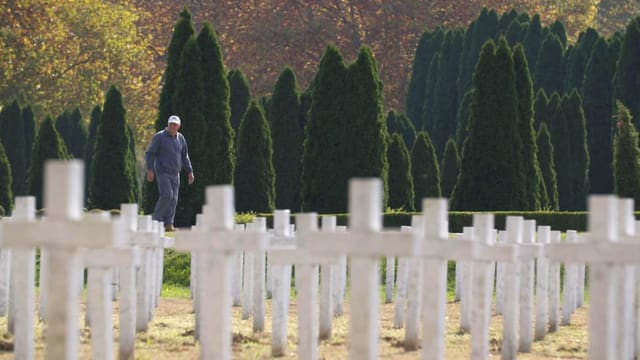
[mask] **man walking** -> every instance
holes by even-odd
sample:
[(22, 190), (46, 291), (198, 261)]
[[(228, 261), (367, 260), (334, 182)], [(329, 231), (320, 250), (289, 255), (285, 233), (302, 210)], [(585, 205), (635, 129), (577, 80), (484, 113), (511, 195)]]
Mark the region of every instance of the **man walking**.
[(166, 232), (175, 231), (173, 224), (178, 198), (180, 179), (180, 171), (184, 168), (188, 174), (188, 183), (192, 184), (195, 180), (188, 152), (187, 144), (183, 135), (177, 131), (181, 128), (181, 119), (175, 115), (169, 116), (167, 127), (163, 130), (155, 134), (145, 154), (145, 158), (147, 173), (146, 177), (147, 181), (151, 182), (156, 178), (159, 191), (159, 196), (152, 219), (164, 222)]

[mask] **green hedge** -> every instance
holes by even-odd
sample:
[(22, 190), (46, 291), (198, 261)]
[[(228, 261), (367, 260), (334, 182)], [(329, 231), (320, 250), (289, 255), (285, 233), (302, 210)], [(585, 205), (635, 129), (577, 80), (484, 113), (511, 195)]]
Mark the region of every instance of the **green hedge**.
[[(497, 229), (504, 230), (505, 224), (505, 220), (507, 216), (522, 216), (526, 219), (531, 220), (536, 220), (538, 225), (548, 225), (554, 230), (564, 231), (568, 230), (587, 231), (587, 212), (557, 212), (541, 211), (539, 212), (492, 212), (495, 216), (495, 225)], [(456, 233), (461, 233), (464, 226), (472, 226), (473, 212), (449, 212), (449, 232)], [(411, 224), (411, 216), (421, 214), (416, 212), (412, 213), (405, 213), (396, 212), (384, 214), (384, 227), (398, 227)], [(335, 214), (337, 218), (338, 225), (347, 225), (348, 219), (348, 214)], [(268, 226), (272, 228), (272, 214), (257, 214), (257, 216), (266, 217)], [(291, 215), (291, 223), (295, 223), (295, 215)]]

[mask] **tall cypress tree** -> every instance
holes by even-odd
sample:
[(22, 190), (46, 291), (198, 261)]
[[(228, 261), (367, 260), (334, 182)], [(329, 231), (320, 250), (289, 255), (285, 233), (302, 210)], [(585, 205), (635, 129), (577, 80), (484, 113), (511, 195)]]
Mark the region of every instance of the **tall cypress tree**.
[(517, 19), (518, 15), (517, 11), (515, 9), (511, 9), (509, 12), (505, 11), (500, 17), (498, 23), (498, 34), (503, 35), (505, 35), (508, 30), (509, 27), (514, 21), (519, 22)]
[(640, 207), (640, 148), (638, 144), (638, 132), (632, 124), (630, 111), (625, 107), (621, 101), (617, 101), (617, 129), (614, 142), (614, 157), (613, 166), (615, 182), (615, 191), (620, 197), (633, 198), (635, 201), (635, 207), (637, 211)]
[(515, 87), (515, 73), (512, 55), (506, 40), (502, 38), (497, 49), (493, 41), (488, 41), (483, 47), (474, 76), (474, 88), (470, 120), (468, 128), (469, 134), (464, 145), (461, 163), (461, 172), (452, 196), (452, 208), (458, 210), (517, 210), (525, 208), (525, 191), (521, 152), (522, 143), (520, 139), (517, 117), (517, 95)]
[[(29, 105), (22, 109), (23, 122), (25, 143), (25, 159), (26, 163), (25, 167), (27, 174), (31, 164), (32, 151), (36, 133), (35, 117), (31, 106)], [(25, 191), (27, 188), (27, 181), (25, 177)]]
[(11, 172), (11, 167), (2, 143), (0, 143), (0, 211), (0, 217), (7, 215), (10, 215), (13, 207), (12, 179)]
[(422, 199), (428, 197), (440, 197), (442, 193), (440, 183), (440, 172), (438, 160), (435, 151), (435, 149), (427, 132), (419, 132), (411, 152), (411, 170), (414, 183), (414, 190), (415, 196), (414, 205), (416, 210), (420, 211), (422, 208)]
[(108, 209), (118, 209), (122, 203), (129, 203), (137, 201), (135, 197), (134, 179), (135, 175), (128, 160), (130, 159), (130, 141), (126, 127), (126, 113), (121, 92), (115, 86), (111, 86), (106, 95), (102, 116), (96, 137), (89, 191), (88, 208)]
[(557, 185), (556, 175), (554, 159), (554, 150), (549, 132), (547, 127), (546, 122), (542, 122), (537, 133), (537, 137), (536, 139), (541, 172), (544, 183), (544, 190), (546, 191), (546, 195), (543, 199), (543, 208), (555, 211), (559, 210), (558, 186)]
[(303, 207), (304, 211), (333, 212), (338, 212), (347, 210), (347, 184), (348, 178), (347, 167), (342, 159), (349, 153), (345, 149), (345, 135), (346, 127), (344, 115), (341, 111), (345, 105), (344, 95), (346, 91), (346, 84), (347, 70), (342, 56), (337, 48), (333, 46), (328, 46), (320, 62), (319, 68), (313, 80), (313, 98), (305, 131), (304, 150), (302, 176), (302, 193)]
[(202, 58), (202, 71), (204, 98), (203, 114), (204, 120), (207, 125), (207, 136), (206, 155), (204, 173), (199, 176), (203, 185), (218, 184), (232, 184), (235, 158), (235, 149), (233, 142), (235, 135), (230, 120), (231, 112), (229, 102), (230, 90), (224, 67), (221, 48), (213, 27), (210, 23), (206, 22), (199, 34), (197, 40)]
[(409, 118), (404, 114), (396, 114), (396, 111), (390, 110), (387, 114), (386, 122), (387, 126), (387, 131), (389, 135), (396, 133), (400, 134), (403, 138), (404, 142), (407, 147), (412, 147), (416, 137), (416, 131), (413, 125)]
[(547, 109), (547, 104), (549, 100), (545, 91), (542, 88), (537, 90), (536, 97), (534, 103), (534, 128), (538, 128), (542, 122), (549, 122), (550, 115)]
[(277, 209), (290, 209), (294, 211), (301, 211), (301, 163), (303, 152), (303, 131), (299, 123), (300, 101), (297, 89), (295, 75), (290, 67), (286, 67), (280, 75), (276, 83), (272, 97), (269, 117), (270, 121), (273, 147), (273, 163), (275, 170), (275, 190), (276, 194), (275, 203)]
[(138, 170), (136, 152), (136, 142), (134, 133), (133, 129), (130, 124), (127, 124), (125, 129), (126, 131), (126, 135), (129, 140), (129, 150), (127, 153), (126, 164), (128, 168), (128, 172), (132, 173), (131, 182), (131, 187), (133, 190), (133, 198), (135, 203), (139, 202), (141, 198), (141, 192), (140, 183), (138, 177)]
[(542, 27), (540, 19), (540, 16), (537, 14), (532, 17), (523, 40), (523, 42), (527, 59), (532, 76), (536, 75), (534, 72), (536, 66), (538, 54), (543, 40)]
[(92, 166), (95, 147), (96, 138), (97, 134), (97, 130), (99, 126), (102, 114), (102, 111), (99, 105), (97, 105), (92, 109), (88, 132), (87, 143), (86, 143), (84, 159), (85, 163), (85, 197), (88, 198), (88, 194), (90, 183), (90, 178)]
[[(166, 52), (167, 64), (163, 76), (163, 84), (159, 98), (158, 113), (154, 127), (156, 132), (164, 129), (169, 116), (174, 114), (174, 96), (181, 54), (188, 39), (192, 37), (195, 33), (191, 14), (188, 9), (184, 8), (175, 24), (170, 42)], [(149, 214), (153, 213), (159, 194), (155, 180), (152, 182), (143, 181), (143, 192), (142, 207), (145, 214)]]
[(549, 102), (549, 112), (553, 111), (552, 116), (548, 124), (554, 151), (554, 162), (556, 170), (559, 201), (559, 209), (563, 211), (571, 209), (572, 200), (571, 177), (570, 171), (571, 167), (571, 148), (569, 140), (570, 135), (567, 115), (565, 111), (564, 99), (560, 97), (558, 93), (553, 93)]
[(439, 69), (441, 61), (440, 53), (436, 53), (432, 59), (429, 68), (427, 79), (427, 84), (425, 90), (425, 95), (421, 122), (417, 129), (427, 131), (429, 132), (433, 130), (434, 126), (434, 105), (438, 89), (437, 88), (437, 82)]
[(419, 41), (412, 66), (412, 71), (408, 88), (405, 111), (407, 115), (414, 125), (415, 128), (421, 128), (422, 117), (429, 67), (433, 57), (439, 50), (444, 37), (444, 31), (441, 27), (437, 27), (433, 32), (425, 31), (422, 35)]
[(441, 187), (443, 196), (450, 197), (455, 186), (460, 170), (460, 159), (457, 148), (456, 143), (453, 139), (449, 139), (446, 144), (442, 159), (441, 174)]
[(55, 128), (52, 118), (48, 115), (40, 126), (34, 144), (30, 171), (28, 177), (28, 193), (36, 197), (36, 206), (40, 209), (43, 205), (43, 184), (44, 162), (49, 159), (68, 159), (69, 157), (64, 142)]
[(236, 210), (240, 212), (254, 211), (264, 213), (272, 212), (275, 208), (275, 172), (272, 161), (273, 151), (270, 130), (263, 111), (255, 101), (251, 102), (242, 120), (238, 134), (238, 154), (234, 177), (235, 181), (235, 190)]
[(233, 129), (237, 132), (245, 113), (251, 100), (251, 96), (248, 82), (242, 71), (238, 69), (233, 69), (228, 74), (228, 80), (230, 88), (230, 112), (231, 110), (230, 121)]
[(71, 156), (77, 159), (84, 159), (88, 134), (87, 129), (82, 118), (79, 108), (76, 108), (70, 116), (70, 142), (68, 145), (68, 150)]
[(640, 128), (640, 99), (637, 95), (640, 91), (640, 83), (637, 78), (640, 78), (640, 18), (635, 18), (627, 26), (616, 69), (614, 81), (614, 98), (620, 100), (629, 110), (631, 114), (631, 118), (636, 128)]
[(589, 155), (587, 146), (586, 123), (584, 113), (582, 107), (582, 98), (575, 88), (570, 94), (564, 97), (562, 105), (568, 124), (568, 135), (567, 140), (569, 141), (571, 161), (568, 163), (570, 167), (568, 173), (570, 177), (571, 189), (571, 204), (569, 210), (586, 210), (586, 200), (589, 188), (588, 178), (589, 162)]
[(522, 23), (516, 20), (511, 23), (506, 32), (504, 36), (505, 36), (511, 47), (518, 43), (522, 42), (527, 31), (528, 23)]
[(411, 164), (408, 150), (402, 137), (399, 133), (394, 133), (391, 138), (388, 150), (389, 176), (388, 174), (389, 188), (389, 199), (388, 206), (393, 209), (401, 209), (405, 211), (414, 211), (414, 186), (411, 168)]
[(586, 66), (591, 54), (594, 43), (598, 40), (599, 36), (596, 30), (589, 28), (584, 32), (580, 33), (579, 39), (576, 44), (567, 65), (568, 72), (565, 81), (565, 92), (570, 92), (573, 88), (581, 89), (585, 77), (589, 74), (585, 72)]
[(605, 38), (599, 38), (593, 48), (590, 59), (587, 63), (582, 91), (584, 98), (583, 107), (587, 125), (587, 133), (590, 162), (589, 175), (590, 193), (611, 193), (613, 189), (613, 176), (612, 165), (613, 157), (612, 134), (612, 124), (611, 117), (613, 109), (613, 87), (611, 79), (615, 70), (615, 58), (611, 56)]
[(473, 89), (470, 89), (463, 97), (458, 108), (456, 119), (457, 124), (456, 137), (457, 147), (462, 148), (464, 142), (468, 134), (468, 126), (470, 114), (470, 107), (473, 97)]
[(67, 149), (69, 155), (72, 156), (74, 155), (70, 152), (70, 148), (72, 141), (72, 131), (71, 114), (68, 110), (64, 110), (55, 120), (55, 126), (60, 136), (63, 140)]
[(437, 80), (433, 106), (433, 127), (430, 133), (438, 156), (443, 153), (446, 141), (451, 137), (455, 135), (456, 129), (456, 114), (458, 107), (457, 88), (453, 85), (457, 81), (459, 68), (459, 61), (462, 49), (464, 37), (461, 28), (447, 32), (445, 40), (441, 48), (441, 57)]
[(554, 34), (558, 37), (564, 49), (567, 47), (567, 36), (565, 27), (563, 23), (558, 20), (557, 20), (549, 26), (549, 29), (550, 33)]
[(532, 82), (523, 45), (519, 44), (514, 47), (513, 57), (515, 73), (515, 85), (518, 98), (518, 117), (520, 138), (522, 143), (522, 164), (526, 189), (525, 193), (527, 206), (526, 210), (537, 210), (541, 209), (540, 188), (542, 180), (537, 155), (537, 147), (535, 139), (534, 123), (533, 92)]
[(197, 178), (193, 184), (188, 184), (185, 172), (181, 172), (180, 190), (174, 223), (179, 227), (192, 226), (195, 222), (196, 214), (200, 212), (204, 203), (204, 188), (206, 184), (206, 167), (210, 166), (206, 162), (207, 137), (207, 126), (203, 112), (204, 92), (203, 72), (201, 66), (201, 55), (196, 39), (193, 35), (187, 42), (184, 47), (180, 62), (173, 101), (175, 113), (183, 119), (181, 128), (181, 132), (184, 136), (188, 144), (189, 155), (194, 173)]
[(541, 46), (536, 66), (534, 84), (535, 89), (543, 88), (548, 95), (555, 91), (560, 92), (564, 89), (565, 64), (564, 66), (564, 48), (558, 37), (553, 34), (549, 34), (545, 38)]
[(15, 100), (3, 110), (3, 114), (0, 121), (0, 138), (4, 147), (7, 157), (11, 166), (12, 186), (12, 194), (16, 196), (25, 195), (26, 163), (26, 157), (24, 130), (24, 126), (21, 108), (17, 100)]
[(387, 154), (388, 140), (383, 107), (383, 85), (378, 75), (377, 67), (370, 48), (363, 46), (360, 50), (356, 61), (348, 65), (347, 90), (343, 95), (348, 106), (344, 108), (346, 122), (344, 152), (348, 178), (361, 177), (372, 177), (381, 178), (383, 185), (383, 204), (386, 208), (388, 197), (388, 184), (387, 180), (388, 170)]

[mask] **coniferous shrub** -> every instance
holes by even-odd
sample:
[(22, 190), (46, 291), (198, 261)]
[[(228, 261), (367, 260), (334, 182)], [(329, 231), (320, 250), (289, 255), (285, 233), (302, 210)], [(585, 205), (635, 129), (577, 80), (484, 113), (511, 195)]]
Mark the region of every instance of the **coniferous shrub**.
[(102, 111), (99, 105), (96, 105), (91, 112), (91, 116), (88, 131), (87, 141), (85, 149), (84, 157), (85, 165), (85, 197), (88, 197), (88, 195), (93, 158), (97, 133), (97, 130), (99, 126), (102, 114)]
[(565, 211), (570, 209), (572, 200), (571, 179), (570, 168), (571, 170), (571, 148), (569, 140), (569, 121), (563, 105), (564, 99), (559, 96), (559, 94), (554, 92), (550, 97), (548, 106), (549, 111), (553, 111), (551, 118), (548, 124), (550, 135), (554, 150), (554, 164), (556, 169), (559, 203), (559, 210)]
[(565, 47), (566, 49), (568, 38), (567, 40), (566, 30), (563, 23), (561, 21), (557, 20), (549, 26), (549, 32), (557, 36), (561, 43), (564, 49)]
[(70, 150), (70, 148), (72, 141), (72, 126), (71, 113), (67, 110), (65, 110), (55, 118), (55, 125), (56, 129), (65, 143), (69, 156), (73, 156)]
[(470, 114), (470, 106), (472, 101), (473, 95), (473, 88), (465, 93), (463, 97), (459, 106), (456, 118), (457, 125), (456, 134), (456, 139), (457, 147), (461, 150), (468, 133), (468, 126)]
[(233, 143), (235, 135), (230, 120), (231, 112), (229, 103), (230, 89), (223, 62), (222, 51), (213, 26), (209, 23), (205, 23), (197, 38), (202, 60), (202, 70), (204, 99), (203, 114), (207, 127), (205, 169), (199, 176), (200, 180), (204, 185), (219, 184), (232, 184), (235, 158), (235, 149)]
[(415, 192), (414, 204), (416, 211), (422, 211), (422, 199), (428, 197), (438, 197), (442, 196), (440, 184), (440, 173), (439, 164), (434, 147), (427, 132), (419, 132), (411, 152), (411, 168), (414, 185), (414, 194)]
[(547, 108), (547, 104), (549, 100), (545, 91), (542, 88), (537, 90), (536, 97), (534, 103), (534, 128), (539, 129), (541, 122), (548, 122), (550, 118), (549, 110), (548, 112)]
[[(181, 54), (188, 39), (194, 35), (195, 31), (192, 20), (192, 16), (188, 9), (184, 8), (180, 14), (176, 22), (169, 45), (166, 52), (167, 62), (163, 77), (163, 85), (160, 93), (158, 109), (158, 115), (155, 121), (154, 127), (156, 132), (163, 130), (166, 126), (168, 118), (174, 113), (174, 96)], [(142, 190), (143, 194), (142, 203), (142, 209), (145, 214), (149, 214), (153, 213), (159, 194), (156, 181), (150, 182), (144, 180)]]
[(35, 140), (32, 155), (31, 167), (28, 177), (28, 194), (32, 195), (36, 197), (36, 205), (39, 210), (43, 205), (43, 184), (44, 162), (49, 159), (68, 159), (69, 157), (64, 142), (55, 128), (52, 118), (48, 115), (40, 126)]
[(587, 63), (590, 58), (594, 44), (599, 38), (597, 31), (589, 27), (585, 32), (580, 33), (579, 38), (573, 49), (571, 56), (568, 60), (567, 68), (568, 72), (565, 81), (565, 86), (564, 91), (568, 93), (574, 88), (581, 89), (582, 87), (584, 78), (588, 75), (585, 71)]
[(584, 113), (582, 107), (582, 100), (580, 95), (575, 88), (571, 93), (563, 98), (562, 106), (565, 113), (568, 128), (567, 139), (569, 143), (569, 149), (570, 159), (567, 163), (569, 167), (568, 172), (570, 179), (570, 205), (568, 210), (586, 210), (586, 201), (589, 191), (588, 173), (590, 160), (587, 145), (586, 125)]
[(457, 148), (456, 143), (453, 139), (449, 139), (446, 144), (442, 159), (441, 174), (441, 183), (442, 195), (445, 197), (450, 198), (456, 183), (460, 168), (460, 159)]
[(604, 38), (599, 38), (595, 44), (589, 62), (587, 63), (582, 91), (584, 100), (583, 106), (587, 127), (587, 132), (590, 161), (589, 173), (590, 193), (611, 193), (613, 189), (613, 174), (612, 167), (613, 155), (612, 132), (614, 123), (611, 119), (613, 108), (613, 85), (611, 80), (615, 69), (615, 61), (616, 57), (609, 53), (607, 42)]
[(619, 56), (615, 72), (614, 83), (614, 98), (619, 100), (629, 109), (633, 123), (638, 129), (640, 126), (640, 100), (637, 95), (640, 91), (640, 84), (637, 80), (640, 75), (640, 19), (636, 18), (629, 22), (626, 28), (624, 39), (621, 45)]
[(11, 173), (11, 167), (3, 146), (0, 142), (0, 206), (4, 212), (3, 216), (6, 215), (10, 215), (13, 207), (12, 178)]
[(407, 148), (412, 147), (416, 137), (416, 131), (413, 124), (410, 120), (406, 115), (402, 113), (398, 114), (395, 111), (391, 110), (387, 114), (386, 122), (387, 126), (387, 131), (389, 135), (396, 133), (400, 134), (403, 138), (404, 141)]
[(638, 133), (631, 121), (631, 114), (621, 101), (617, 101), (617, 130), (614, 141), (614, 160), (613, 164), (615, 184), (615, 191), (618, 196), (625, 198), (634, 198), (636, 210), (640, 209), (640, 149), (638, 143)]
[(67, 148), (71, 156), (77, 159), (84, 159), (88, 134), (87, 130), (81, 115), (79, 108), (76, 108), (70, 116), (70, 141), (67, 145)]
[(537, 155), (537, 148), (534, 127), (533, 88), (525, 53), (524, 48), (520, 43), (514, 47), (513, 57), (515, 73), (515, 83), (518, 100), (518, 114), (519, 132), (522, 145), (522, 162), (525, 184), (526, 207), (521, 210), (537, 210), (541, 209), (540, 188), (542, 180)]
[(230, 90), (230, 119), (231, 125), (237, 134), (241, 122), (251, 100), (251, 95), (248, 81), (243, 72), (239, 69), (233, 69), (227, 74)]
[(299, 117), (300, 109), (300, 100), (296, 84), (296, 79), (292, 69), (287, 67), (280, 75), (275, 85), (272, 97), (269, 118), (273, 149), (273, 164), (276, 176), (275, 181), (275, 205), (277, 209), (288, 209), (298, 212), (301, 208), (301, 167), (303, 152), (303, 130), (300, 126)]
[(204, 90), (203, 73), (201, 65), (201, 55), (196, 38), (192, 36), (184, 46), (178, 71), (173, 101), (175, 114), (179, 116), (182, 120), (180, 131), (184, 136), (188, 145), (188, 150), (191, 163), (196, 180), (193, 184), (188, 184), (188, 179), (185, 171), (180, 171), (180, 184), (179, 195), (174, 224), (179, 227), (185, 227), (195, 224), (196, 213), (201, 212), (204, 201), (204, 189), (206, 184), (207, 162), (206, 156), (207, 140), (206, 136), (208, 127), (204, 117)]
[(451, 207), (455, 210), (513, 210), (525, 208), (525, 182), (523, 177), (521, 151), (522, 143), (520, 139), (517, 117), (517, 93), (515, 87), (515, 73), (512, 55), (506, 40), (502, 37), (497, 48), (493, 41), (489, 41), (484, 45), (474, 73), (474, 89), (468, 130), (469, 134), (464, 144), (461, 162), (461, 171), (451, 199)]
[(275, 172), (272, 161), (273, 151), (270, 130), (263, 111), (256, 102), (252, 100), (241, 122), (238, 134), (238, 152), (235, 176), (235, 193), (236, 209), (239, 213), (252, 211), (269, 213), (275, 209)]
[(558, 188), (557, 184), (554, 157), (554, 150), (549, 132), (547, 127), (546, 122), (541, 122), (536, 139), (541, 172), (544, 183), (544, 189), (546, 192), (546, 197), (542, 197), (543, 201), (542, 208), (544, 209), (557, 211), (559, 207)]
[(531, 73), (531, 77), (535, 76), (535, 69), (538, 55), (543, 39), (542, 25), (541, 23), (539, 14), (535, 14), (532, 18), (530, 22), (523, 40), (523, 44), (525, 48), (525, 52)]
[[(25, 159), (26, 163), (25, 167), (27, 174), (30, 167), (33, 147), (34, 142), (36, 134), (36, 127), (34, 114), (31, 106), (29, 105), (22, 109), (25, 144)], [(27, 187), (27, 181), (25, 176), (24, 182), (25, 184), (25, 190)]]
[[(2, 115), (0, 118), (0, 138), (4, 147), (6, 155), (11, 166), (12, 186), (12, 195), (17, 196), (24, 195), (26, 190), (25, 186), (26, 172), (26, 149), (24, 133), (24, 126), (22, 112), (18, 101), (15, 100), (2, 110)], [(11, 209), (6, 209), (9, 213)]]
[(427, 82), (425, 90), (425, 97), (423, 106), (422, 119), (420, 125), (416, 127), (417, 129), (429, 132), (433, 131), (435, 125), (434, 112), (434, 106), (437, 93), (437, 82), (441, 61), (441, 57), (440, 53), (436, 53), (432, 59), (430, 64), (427, 78)]
[(129, 162), (131, 158), (130, 151), (130, 141), (126, 127), (126, 111), (124, 107), (122, 95), (115, 86), (111, 86), (106, 95), (102, 115), (96, 137), (96, 141), (92, 165), (91, 177), (89, 189), (88, 208), (94, 208), (107, 210), (112, 209), (119, 209), (121, 204), (136, 202), (134, 179), (135, 174)]
[(562, 92), (564, 85), (565, 68), (564, 61), (564, 48), (558, 37), (553, 34), (550, 34), (545, 37), (540, 49), (536, 65), (534, 84), (535, 89), (543, 88), (548, 95), (554, 92)]
[(388, 206), (393, 209), (402, 209), (405, 211), (414, 211), (414, 187), (409, 153), (402, 137), (398, 132), (391, 135), (391, 139), (388, 150), (389, 173), (388, 177), (389, 185), (389, 201)]

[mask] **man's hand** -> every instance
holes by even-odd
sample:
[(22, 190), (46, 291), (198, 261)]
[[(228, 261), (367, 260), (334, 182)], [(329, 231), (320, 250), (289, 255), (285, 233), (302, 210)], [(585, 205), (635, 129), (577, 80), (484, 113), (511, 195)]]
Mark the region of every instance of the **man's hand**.
[(146, 176), (147, 181), (149, 182), (153, 182), (155, 177), (153, 170), (148, 170)]
[(193, 183), (195, 179), (193, 172), (188, 174), (188, 184), (193, 184)]

